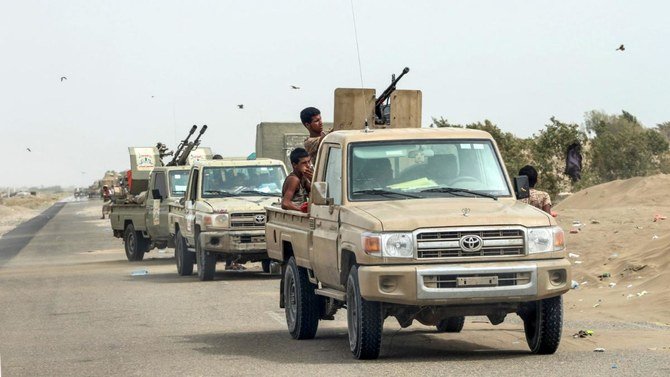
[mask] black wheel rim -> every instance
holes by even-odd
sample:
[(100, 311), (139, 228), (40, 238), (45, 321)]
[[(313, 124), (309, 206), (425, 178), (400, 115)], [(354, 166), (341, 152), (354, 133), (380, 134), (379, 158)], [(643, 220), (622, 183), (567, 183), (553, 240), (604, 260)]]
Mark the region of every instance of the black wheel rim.
[(295, 277), (293, 273), (293, 269), (289, 267), (286, 274), (286, 279), (287, 295), (288, 305), (286, 305), (286, 316), (288, 327), (292, 331), (296, 328), (298, 307), (297, 296), (297, 288), (295, 280)]
[(134, 232), (130, 232), (128, 236), (128, 246), (130, 255), (134, 255), (137, 247), (136, 242), (136, 238)]
[(356, 296), (355, 289), (350, 281), (347, 288), (347, 309), (348, 329), (348, 333), (350, 348), (353, 352), (355, 350), (357, 343), (359, 325), (358, 324), (358, 300)]

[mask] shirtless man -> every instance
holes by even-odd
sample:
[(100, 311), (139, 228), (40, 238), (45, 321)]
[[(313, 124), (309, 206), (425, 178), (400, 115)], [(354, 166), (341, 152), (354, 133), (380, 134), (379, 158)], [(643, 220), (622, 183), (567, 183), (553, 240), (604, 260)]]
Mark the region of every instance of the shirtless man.
[(305, 212), (307, 211), (302, 208), (307, 201), (309, 194), (309, 189), (310, 182), (307, 178), (305, 173), (311, 169), (310, 164), (310, 157), (307, 151), (302, 148), (295, 148), (290, 155), (290, 159), (293, 170), (287, 177), (284, 182), (282, 189), (282, 196), (281, 205), (282, 209), (292, 210)]

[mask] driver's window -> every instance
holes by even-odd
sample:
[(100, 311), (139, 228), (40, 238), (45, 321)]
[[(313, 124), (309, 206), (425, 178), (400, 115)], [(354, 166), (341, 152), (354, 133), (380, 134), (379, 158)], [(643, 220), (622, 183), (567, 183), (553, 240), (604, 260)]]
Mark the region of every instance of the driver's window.
[(336, 205), (341, 205), (341, 191), (342, 187), (341, 180), (342, 175), (341, 166), (341, 148), (331, 147), (328, 152), (327, 165), (326, 164), (325, 180), (328, 185), (328, 196), (333, 199), (333, 203)]
[(165, 198), (167, 195), (167, 189), (166, 185), (165, 174), (162, 172), (157, 172), (156, 174), (155, 172), (154, 183), (154, 189), (158, 189), (161, 196), (161, 197)]

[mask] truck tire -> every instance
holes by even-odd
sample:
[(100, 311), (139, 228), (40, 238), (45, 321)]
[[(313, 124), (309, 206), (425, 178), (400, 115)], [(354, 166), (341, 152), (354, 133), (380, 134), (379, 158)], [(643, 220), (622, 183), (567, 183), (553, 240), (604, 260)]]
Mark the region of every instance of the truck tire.
[(563, 309), (561, 296), (554, 297), (533, 302), (528, 304), (528, 312), (523, 316), (524, 328), (527, 342), (532, 353), (537, 354), (551, 354), (555, 353), (560, 343), (562, 328), (562, 319)]
[(271, 261), (270, 259), (266, 259), (261, 261), (263, 273), (270, 273), (270, 269)]
[(149, 248), (150, 244), (148, 240), (144, 238), (141, 232), (135, 231), (134, 225), (131, 223), (125, 228), (124, 235), (124, 245), (126, 256), (129, 261), (142, 261), (145, 253)]
[(288, 329), (291, 335), (295, 339), (313, 339), (317, 333), (319, 315), (318, 298), (315, 292), (316, 286), (309, 281), (307, 270), (298, 266), (294, 257), (290, 257), (283, 279), (285, 306), (285, 313)]
[(177, 267), (177, 271), (180, 276), (190, 276), (193, 272), (193, 266), (195, 262), (195, 253), (188, 250), (187, 246), (186, 241), (182, 236), (180, 230), (178, 230), (175, 236), (175, 258)]
[(195, 249), (196, 259), (198, 270), (198, 274), (199, 280), (204, 281), (209, 281), (213, 280), (215, 273), (216, 259), (216, 255), (207, 252), (201, 247), (199, 239), (199, 235), (196, 231), (195, 238)]
[(446, 318), (442, 320), (436, 325), (438, 332), (457, 333), (461, 332), (464, 325), (465, 320), (465, 316), (459, 316), (453, 317)]
[(358, 266), (352, 266), (348, 276), (346, 297), (347, 303), (347, 311), (348, 333), (350, 348), (353, 355), (356, 359), (374, 359), (378, 358), (381, 347), (382, 334), (384, 318), (383, 317), (381, 303), (373, 301), (367, 301), (361, 297), (358, 275)]

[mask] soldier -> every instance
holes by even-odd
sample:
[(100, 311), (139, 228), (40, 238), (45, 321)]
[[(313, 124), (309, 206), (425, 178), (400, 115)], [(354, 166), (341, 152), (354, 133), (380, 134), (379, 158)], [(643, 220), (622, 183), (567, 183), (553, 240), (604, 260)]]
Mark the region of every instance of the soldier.
[(102, 190), (103, 190), (102, 194), (103, 198), (102, 215), (101, 219), (105, 219), (105, 214), (109, 214), (111, 202), (112, 192), (108, 186), (107, 185), (103, 185)]
[[(317, 108), (311, 107), (307, 107), (301, 111), (300, 115), (301, 121), (307, 129), (309, 133), (309, 137), (305, 139), (304, 143), (305, 149), (308, 153), (313, 167), (315, 163), (318, 149), (323, 139), (328, 133), (323, 131), (323, 124), (321, 114)], [(312, 171), (307, 171), (307, 178), (311, 180)]]
[(310, 168), (310, 162), (309, 155), (305, 149), (301, 148), (295, 148), (290, 155), (290, 159), (292, 164), (293, 170), (287, 177), (284, 182), (282, 189), (282, 196), (281, 205), (282, 209), (301, 211), (306, 212), (306, 204), (309, 193), (309, 181), (304, 173)]
[(538, 173), (534, 167), (530, 165), (527, 165), (519, 170), (519, 175), (525, 175), (528, 177), (530, 189), (529, 197), (525, 199), (521, 199), (522, 202), (526, 203), (541, 209), (550, 214), (551, 214), (551, 209), (552, 203), (549, 194), (546, 192), (534, 189), (537, 182)]

